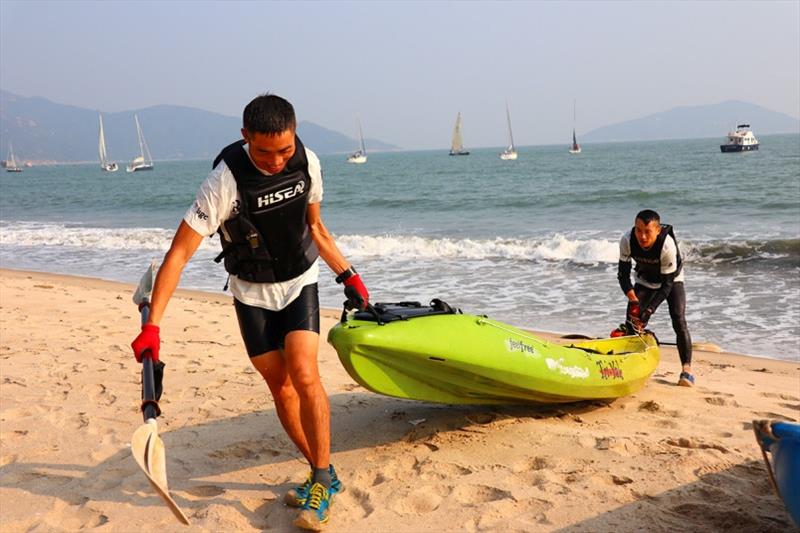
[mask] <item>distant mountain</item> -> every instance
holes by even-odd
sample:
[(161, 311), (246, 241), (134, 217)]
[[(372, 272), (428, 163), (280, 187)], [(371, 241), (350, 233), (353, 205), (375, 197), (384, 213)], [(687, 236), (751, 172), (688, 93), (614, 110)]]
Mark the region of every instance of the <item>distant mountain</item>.
[(738, 101), (726, 101), (721, 103), (712, 105), (679, 107), (637, 119), (598, 128), (580, 136), (582, 142), (634, 141), (712, 137), (722, 138), (738, 124), (750, 124), (755, 136), (777, 133), (800, 133), (800, 120), (784, 114), (750, 103)]
[[(104, 125), (109, 156), (123, 166), (137, 154), (138, 146), (133, 115), (138, 115), (147, 142), (154, 160), (213, 158), (222, 147), (240, 137), (241, 119), (189, 107), (160, 105), (138, 110), (113, 113), (103, 113)], [(5, 159), (9, 141), (13, 143), (15, 155), (22, 161), (91, 161), (97, 159), (98, 111), (55, 103), (41, 97), (24, 97), (0, 90), (0, 158)], [(298, 134), (306, 145), (319, 154), (354, 152), (359, 142), (343, 134), (307, 121), (298, 123)], [(368, 150), (395, 150), (400, 148), (373, 138), (365, 140)]]

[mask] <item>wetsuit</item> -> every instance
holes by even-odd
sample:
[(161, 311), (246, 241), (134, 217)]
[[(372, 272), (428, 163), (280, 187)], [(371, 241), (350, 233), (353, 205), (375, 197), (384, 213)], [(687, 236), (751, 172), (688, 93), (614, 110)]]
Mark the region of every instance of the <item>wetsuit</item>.
[[(639, 301), (641, 310), (650, 309), (653, 313), (663, 301), (667, 301), (673, 328), (676, 334), (677, 346), (682, 365), (690, 365), (692, 358), (692, 343), (685, 317), (686, 295), (685, 297), (683, 262), (676, 242), (670, 233), (670, 227), (662, 224), (662, 232), (654, 245), (647, 249), (642, 248), (637, 241), (633, 230), (626, 232), (620, 240), (620, 256), (618, 266), (618, 280), (624, 294), (633, 289)], [(632, 262), (636, 262), (635, 284), (631, 283)]]

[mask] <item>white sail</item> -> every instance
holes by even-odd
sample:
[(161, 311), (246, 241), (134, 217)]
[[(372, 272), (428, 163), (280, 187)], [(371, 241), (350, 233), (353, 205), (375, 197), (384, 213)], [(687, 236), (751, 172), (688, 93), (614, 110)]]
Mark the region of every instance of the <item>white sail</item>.
[(359, 149), (355, 152), (349, 155), (347, 159), (347, 163), (361, 164), (366, 163), (367, 157), (365, 145), (361, 123), (359, 118), (357, 115), (357, 121), (359, 136)]
[(127, 167), (127, 172), (132, 172), (150, 170), (154, 169), (151, 155), (143, 134), (142, 129), (138, 120), (138, 116), (134, 115), (137, 131), (139, 147), (139, 154)]
[(104, 133), (104, 128), (102, 116), (101, 114), (99, 117), (99, 134), (98, 147), (101, 169), (111, 172), (114, 172), (118, 170), (118, 166), (116, 162), (109, 162), (108, 160), (107, 151)]
[(463, 145), (463, 141), (461, 129), (461, 124), (462, 120), (460, 111), (458, 112), (456, 122), (454, 128), (451, 142), (451, 146), (450, 155), (467, 155), (470, 153), (464, 150)]
[(500, 155), (501, 160), (516, 160), (518, 157), (515, 147), (511, 125), (510, 113), (509, 108), (506, 102), (507, 121), (508, 135), (508, 147)]
[(22, 168), (18, 166), (13, 152), (13, 147), (11, 143), (9, 143), (9, 155), (6, 161), (6, 172), (22, 172)]

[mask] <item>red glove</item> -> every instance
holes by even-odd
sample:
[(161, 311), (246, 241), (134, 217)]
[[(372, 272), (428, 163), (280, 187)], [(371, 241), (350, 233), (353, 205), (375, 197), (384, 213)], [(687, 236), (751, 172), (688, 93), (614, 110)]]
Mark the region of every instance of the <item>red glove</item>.
[(640, 332), (644, 329), (644, 324), (641, 319), (641, 314), (640, 305), (639, 301), (629, 301), (627, 311), (626, 324), (628, 324), (634, 332)]
[(142, 326), (142, 331), (131, 344), (137, 362), (141, 363), (143, 355), (145, 351), (150, 351), (153, 362), (158, 362), (159, 358), (160, 340), (160, 328), (152, 324), (146, 324)]
[(369, 300), (369, 294), (367, 289), (361, 279), (360, 275), (357, 272), (343, 281), (345, 287), (352, 287), (356, 290), (363, 300), (364, 302), (362, 309), (366, 308), (367, 304)]

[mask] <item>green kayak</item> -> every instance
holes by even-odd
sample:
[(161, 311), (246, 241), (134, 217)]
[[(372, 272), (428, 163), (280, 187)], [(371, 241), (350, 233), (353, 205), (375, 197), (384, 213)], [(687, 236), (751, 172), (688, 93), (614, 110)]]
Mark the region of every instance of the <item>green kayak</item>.
[(435, 299), (428, 307), (415, 302), (377, 304), (368, 311), (360, 311), (351, 316), (343, 314), (342, 321), (330, 330), (328, 337), (349, 375), (362, 386), (376, 393), (401, 398), (449, 404), (560, 403), (594, 399), (611, 399), (628, 395), (642, 388), (659, 363), (658, 341), (650, 334), (603, 339), (571, 341), (564, 345), (546, 341), (517, 328), (482, 316), (465, 314)]

